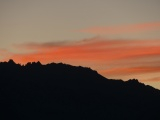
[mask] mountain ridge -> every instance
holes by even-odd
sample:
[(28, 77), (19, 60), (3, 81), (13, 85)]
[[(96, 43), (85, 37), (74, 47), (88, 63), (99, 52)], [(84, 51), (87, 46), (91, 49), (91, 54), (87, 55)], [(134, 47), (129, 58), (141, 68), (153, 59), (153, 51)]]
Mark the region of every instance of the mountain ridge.
[[(60, 63), (51, 63), (43, 65), (39, 62), (28, 63), (24, 65), (16, 64), (12, 59), (7, 62), (0, 62), (0, 74), (1, 78), (0, 83), (0, 104), (2, 107), (0, 108), (3, 118), (2, 120), (6, 118), (8, 119), (13, 118), (26, 120), (39, 119), (43, 120), (46, 119), (75, 119), (79, 120), (102, 119), (124, 119), (128, 119), (132, 120), (137, 119), (152, 119), (156, 120), (159, 117), (157, 109), (160, 107), (160, 90), (156, 89), (152, 87), (139, 82), (137, 79), (131, 79), (127, 81), (119, 80), (108, 79), (97, 73), (98, 72), (86, 67), (77, 66), (77, 67), (71, 65)], [(7, 116), (9, 114), (12, 116)]]

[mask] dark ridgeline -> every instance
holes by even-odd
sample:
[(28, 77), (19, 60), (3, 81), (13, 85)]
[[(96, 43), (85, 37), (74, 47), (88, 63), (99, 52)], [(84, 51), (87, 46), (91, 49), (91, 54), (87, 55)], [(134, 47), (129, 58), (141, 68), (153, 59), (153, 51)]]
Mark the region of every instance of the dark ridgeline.
[(60, 63), (56, 64), (52, 63), (42, 66), (40, 62), (28, 63), (25, 65), (16, 64), (12, 59), (8, 62), (1, 62), (0, 65), (0, 120), (42, 120), (156, 120), (160, 120), (160, 90), (154, 89), (153, 87), (144, 85), (143, 83), (139, 83), (138, 80), (134, 79), (125, 82), (121, 80), (111, 80), (104, 77), (100, 75), (95, 71), (91, 70), (90, 68), (78, 67), (73, 66)]

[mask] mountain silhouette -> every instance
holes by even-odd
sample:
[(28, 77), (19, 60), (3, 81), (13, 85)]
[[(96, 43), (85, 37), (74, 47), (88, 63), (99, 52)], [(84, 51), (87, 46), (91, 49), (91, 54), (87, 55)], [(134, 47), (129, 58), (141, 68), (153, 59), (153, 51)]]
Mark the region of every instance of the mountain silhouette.
[(108, 79), (102, 76), (95, 71), (89, 68), (78, 66), (73, 66), (61, 63), (52, 63), (43, 65), (39, 62), (28, 63), (25, 65), (16, 64), (12, 59), (7, 62), (1, 62), (0, 65), (0, 120), (67, 120), (160, 120), (160, 90), (154, 88), (148, 85), (141, 83), (135, 79), (131, 79), (127, 81), (119, 80)]

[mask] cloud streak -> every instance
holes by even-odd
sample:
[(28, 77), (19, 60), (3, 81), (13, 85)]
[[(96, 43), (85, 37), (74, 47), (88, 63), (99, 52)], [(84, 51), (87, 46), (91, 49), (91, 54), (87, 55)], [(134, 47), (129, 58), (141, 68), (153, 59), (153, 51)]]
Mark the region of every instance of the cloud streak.
[(114, 61), (133, 59), (141, 58), (145, 58), (150, 59), (154, 57), (159, 57), (160, 53), (160, 40), (110, 40), (99, 38), (92, 38), (94, 39), (89, 39), (84, 41), (72, 42), (65, 44), (64, 43), (60, 44), (54, 43), (54, 42), (49, 44), (47, 43), (40, 44), (36, 43), (28, 44), (23, 45), (24, 48), (29, 50), (31, 49), (36, 50), (32, 53), (24, 54), (17, 54), (13, 55), (13, 59), (18, 59), (22, 58), (27, 57), (26, 61), (19, 61), (22, 62), (33, 61), (40, 60), (43, 58), (47, 58), (46, 61), (48, 60), (52, 60), (57, 59), (61, 60), (60, 58), (62, 58), (62, 60), (69, 59), (82, 60), (88, 60), (92, 61), (93, 60), (104, 61), (109, 60), (107, 61), (116, 60)]
[(148, 23), (134, 24), (124, 25), (110, 26), (102, 27), (100, 26), (88, 28), (80, 30), (77, 31), (79, 32), (85, 33), (98, 34), (119, 34), (130, 33), (141, 32), (155, 30), (160, 30), (160, 22), (154, 22), (152, 23)]
[(117, 75), (121, 76), (130, 74), (134, 75), (137, 74), (141, 74), (152, 73), (160, 72), (160, 66), (137, 66), (139, 67), (134, 67), (122, 68), (118, 68), (107, 70), (100, 71), (104, 74), (106, 74), (106, 73), (110, 75), (114, 75), (112, 76)]
[(160, 82), (160, 77), (154, 77), (150, 79), (143, 80), (143, 82)]
[(88, 66), (96, 70), (103, 75), (110, 78), (114, 78), (114, 77), (118, 78), (123, 78), (123, 76), (129, 75), (131, 79), (135, 75), (141, 74), (145, 74), (147, 78), (147, 73), (160, 73), (160, 40), (111, 40), (103, 38), (96, 37), (96, 38), (87, 39), (83, 40), (65, 43), (66, 42), (62, 42), (56, 43), (58, 42), (40, 43), (31, 43), (20, 45), (16, 45), (16, 48), (24, 49), (27, 51), (33, 50), (32, 52), (17, 54), (12, 54), (11, 58), (15, 60), (16, 62), (25, 64), (26, 62), (41, 61), (42, 63), (55, 62), (62, 62), (70, 64), (77, 65)]

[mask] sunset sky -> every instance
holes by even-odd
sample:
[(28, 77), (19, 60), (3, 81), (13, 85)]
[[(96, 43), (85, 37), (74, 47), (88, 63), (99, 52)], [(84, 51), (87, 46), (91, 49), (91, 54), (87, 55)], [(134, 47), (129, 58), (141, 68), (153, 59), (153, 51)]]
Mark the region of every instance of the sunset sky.
[(137, 78), (141, 82), (154, 87), (160, 89), (160, 6), (160, 0), (0, 0), (0, 61), (7, 61), (11, 59), (18, 63), (24, 64), (28, 62), (39, 61), (44, 64), (52, 62), (61, 62), (78, 66), (86, 66), (98, 71), (99, 73), (108, 78), (128, 80), (128, 79)]

